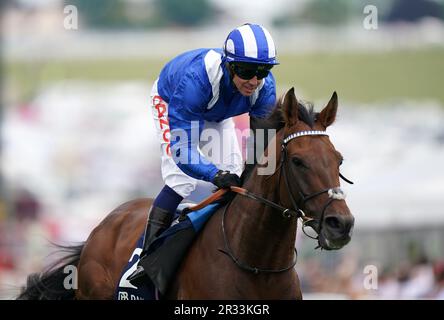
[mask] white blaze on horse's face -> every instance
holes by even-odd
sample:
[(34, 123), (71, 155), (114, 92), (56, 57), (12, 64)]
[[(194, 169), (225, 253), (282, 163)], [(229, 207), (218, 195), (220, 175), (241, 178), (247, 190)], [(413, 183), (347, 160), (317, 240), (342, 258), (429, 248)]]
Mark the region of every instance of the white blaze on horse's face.
[(339, 249), (350, 241), (354, 220), (345, 201), (345, 194), (340, 187), (339, 176), (339, 167), (342, 161), (342, 155), (336, 151), (328, 136), (326, 129), (335, 121), (337, 109), (337, 96), (335, 92), (328, 104), (319, 114), (315, 114), (298, 103), (293, 91), (291, 90), (286, 94), (283, 106), (283, 110), (286, 126), (282, 144), (283, 156), (287, 157), (286, 179), (290, 182), (288, 186), (293, 203), (297, 203), (305, 212), (308, 217), (313, 219), (309, 224), (319, 233), (319, 245), (326, 249)]

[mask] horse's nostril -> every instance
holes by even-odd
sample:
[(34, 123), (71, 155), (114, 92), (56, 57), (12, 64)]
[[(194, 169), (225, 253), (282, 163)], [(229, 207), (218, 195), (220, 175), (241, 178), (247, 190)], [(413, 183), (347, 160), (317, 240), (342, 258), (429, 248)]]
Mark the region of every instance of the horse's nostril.
[(329, 228), (334, 229), (342, 229), (343, 226), (339, 218), (332, 216), (325, 218), (325, 223)]
[(346, 234), (350, 236), (354, 224), (354, 220), (353, 217), (346, 216), (342, 215), (333, 215), (325, 217), (324, 222), (325, 226), (330, 232), (332, 237), (333, 236), (342, 236), (346, 235)]

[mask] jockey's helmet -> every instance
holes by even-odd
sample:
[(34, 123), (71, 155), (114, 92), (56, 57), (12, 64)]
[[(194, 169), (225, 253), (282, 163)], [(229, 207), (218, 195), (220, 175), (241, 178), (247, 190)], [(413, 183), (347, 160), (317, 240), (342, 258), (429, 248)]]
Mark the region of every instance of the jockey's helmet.
[(263, 26), (256, 24), (251, 24), (247, 23), (231, 31), (226, 39), (223, 47), (225, 58), (227, 62), (237, 62), (252, 63), (266, 65), (274, 65), (279, 64), (276, 59), (276, 50), (274, 42), (269, 32)]

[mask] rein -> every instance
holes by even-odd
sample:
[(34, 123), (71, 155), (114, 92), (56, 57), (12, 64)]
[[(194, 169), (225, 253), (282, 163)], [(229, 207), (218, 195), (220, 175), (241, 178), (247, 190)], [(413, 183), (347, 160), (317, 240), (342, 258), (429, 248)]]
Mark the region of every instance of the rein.
[[(229, 188), (234, 192), (238, 194), (263, 203), (273, 208), (282, 212), (283, 217), (288, 218), (292, 217), (301, 218), (305, 219), (305, 213), (301, 210), (296, 212), (296, 211), (284, 207), (271, 201), (260, 196), (254, 194), (245, 189), (240, 187), (235, 187), (233, 186)], [(199, 210), (212, 203), (220, 199), (229, 189), (219, 189), (210, 196), (198, 204), (184, 209), (186, 212), (190, 212)]]
[[(287, 267), (280, 269), (266, 269), (250, 266), (242, 262), (235, 257), (231, 249), (226, 235), (225, 228), (225, 218), (227, 210), (231, 203), (231, 201), (225, 208), (223, 212), (222, 221), (222, 231), (226, 250), (218, 249), (223, 253), (229, 256), (238, 267), (244, 270), (251, 272), (255, 274), (264, 273), (279, 273), (287, 271), (291, 269), (296, 265), (297, 261), (297, 250), (298, 249), (294, 248), (294, 253), (295, 251), (293, 262)], [(275, 205), (273, 202), (273, 207)], [(285, 209), (288, 210), (290, 209)]]

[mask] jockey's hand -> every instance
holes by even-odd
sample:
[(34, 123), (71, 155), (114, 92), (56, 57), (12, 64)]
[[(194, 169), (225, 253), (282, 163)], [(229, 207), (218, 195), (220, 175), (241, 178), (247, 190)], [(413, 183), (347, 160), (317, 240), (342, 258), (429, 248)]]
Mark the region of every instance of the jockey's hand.
[(212, 183), (217, 186), (217, 187), (222, 189), (224, 188), (228, 188), (232, 186), (240, 187), (241, 185), (241, 180), (239, 176), (228, 171), (219, 170), (218, 172), (213, 179)]

